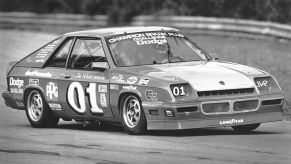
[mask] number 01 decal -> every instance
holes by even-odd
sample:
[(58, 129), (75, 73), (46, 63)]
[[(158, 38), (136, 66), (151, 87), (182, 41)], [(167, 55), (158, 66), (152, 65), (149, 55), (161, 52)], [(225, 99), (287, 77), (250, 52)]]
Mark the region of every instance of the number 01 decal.
[(182, 87), (174, 87), (172, 90), (174, 96), (182, 96), (186, 95), (186, 94), (184, 90), (184, 86), (180, 86)]
[[(74, 82), (72, 83), (71, 83), (68, 89), (67, 96), (68, 102), (71, 107), (76, 111), (80, 113), (85, 113), (86, 109), (85, 99), (85, 95), (86, 95), (82, 86), (79, 82)], [(89, 99), (90, 109), (92, 113), (103, 113), (103, 110), (97, 106), (96, 95), (97, 94), (96, 87), (96, 83), (89, 83), (89, 85), (86, 89), (86, 93), (87, 93)], [(77, 99), (78, 102), (75, 101), (75, 97), (76, 95)], [(76, 93), (77, 95), (74, 94)], [(77, 105), (78, 104), (80, 105)]]

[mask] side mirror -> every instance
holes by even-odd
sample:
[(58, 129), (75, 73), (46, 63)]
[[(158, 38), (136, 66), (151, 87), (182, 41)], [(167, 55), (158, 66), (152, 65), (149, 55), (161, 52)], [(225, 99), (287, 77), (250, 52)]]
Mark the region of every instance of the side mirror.
[(217, 54), (215, 53), (210, 53), (210, 55), (213, 59), (214, 60), (219, 60), (219, 58)]
[(109, 68), (109, 66), (107, 62), (92, 62), (91, 68), (94, 69), (100, 69), (104, 70)]

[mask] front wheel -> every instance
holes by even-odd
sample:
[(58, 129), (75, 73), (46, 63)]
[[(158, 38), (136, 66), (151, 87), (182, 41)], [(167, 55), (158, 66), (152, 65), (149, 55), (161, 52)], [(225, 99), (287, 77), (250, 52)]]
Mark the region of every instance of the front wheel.
[(122, 123), (124, 128), (127, 132), (129, 134), (137, 135), (145, 133), (147, 128), (145, 113), (144, 112), (140, 101), (137, 97), (133, 95), (129, 95), (129, 96), (123, 98), (122, 100), (121, 111)]
[(232, 126), (232, 127), (235, 131), (245, 133), (245, 132), (249, 132), (256, 129), (260, 126), (260, 123), (256, 123), (256, 124), (240, 125), (236, 126)]
[(42, 94), (37, 90), (33, 90), (29, 92), (29, 93), (26, 100), (26, 114), (29, 121), (32, 127), (39, 128), (43, 128), (54, 127), (58, 124), (59, 118), (56, 118), (53, 114), (45, 100)]

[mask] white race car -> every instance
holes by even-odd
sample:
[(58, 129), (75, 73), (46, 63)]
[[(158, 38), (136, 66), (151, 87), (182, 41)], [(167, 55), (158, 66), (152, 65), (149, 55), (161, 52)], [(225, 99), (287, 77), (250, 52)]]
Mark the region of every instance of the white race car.
[(238, 131), (249, 131), (257, 128), (262, 123), (282, 120), (282, 107), (284, 96), (278, 82), (268, 73), (261, 70), (233, 63), (219, 61), (214, 58), (178, 30), (173, 28), (163, 27), (124, 27), (120, 28), (109, 28), (86, 31), (82, 31), (65, 34), (19, 61), (10, 64), (7, 72), (8, 88), (3, 94), (7, 107), (26, 110), (27, 117), (33, 127), (52, 127), (57, 125), (59, 118), (84, 122), (109, 121), (122, 124), (126, 131), (130, 134), (142, 134), (148, 129), (182, 129), (229, 126)]

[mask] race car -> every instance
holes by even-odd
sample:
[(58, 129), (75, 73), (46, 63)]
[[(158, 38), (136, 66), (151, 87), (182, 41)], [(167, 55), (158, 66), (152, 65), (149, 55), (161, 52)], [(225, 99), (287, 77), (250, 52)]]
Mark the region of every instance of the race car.
[(218, 60), (210, 55), (198, 45), (177, 29), (168, 27), (149, 26), (145, 27), (116, 27), (74, 32), (64, 34), (35, 51), (19, 61), (10, 63), (7, 72), (7, 90), (1, 94), (7, 106), (16, 109), (25, 110), (28, 120), (33, 128), (56, 127), (60, 118), (66, 121), (74, 120), (78, 122), (109, 122), (122, 125), (128, 134), (143, 134), (148, 130), (167, 130), (215, 127), (231, 127), (238, 132), (247, 132), (258, 128), (261, 123), (279, 121), (283, 119), (282, 112), (282, 106), (284, 99), (284, 95), (276, 79), (267, 72), (247, 66)]

